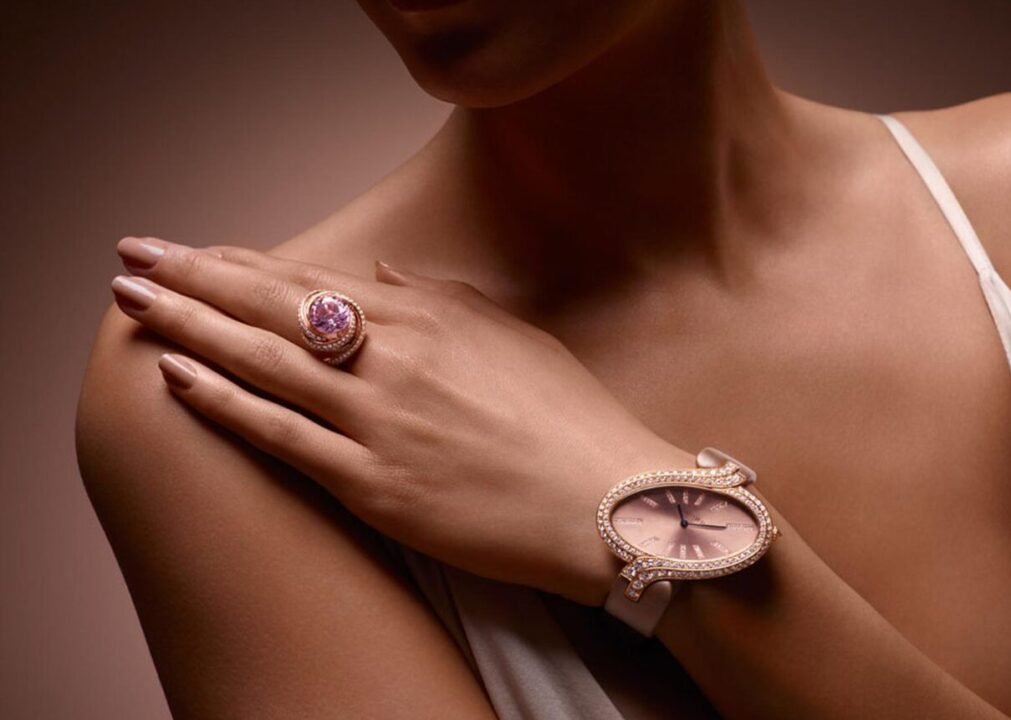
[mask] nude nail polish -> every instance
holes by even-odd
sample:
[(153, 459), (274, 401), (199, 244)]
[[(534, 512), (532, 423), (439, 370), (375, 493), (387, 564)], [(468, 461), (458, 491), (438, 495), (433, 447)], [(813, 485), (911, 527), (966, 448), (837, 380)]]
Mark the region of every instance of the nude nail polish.
[(136, 274), (143, 274), (154, 268), (157, 263), (165, 253), (165, 243), (152, 238), (125, 237), (117, 244), (117, 250), (128, 270)]
[(182, 389), (189, 389), (195, 382), (197, 377), (195, 368), (187, 361), (178, 355), (168, 354), (163, 354), (159, 359), (158, 364), (167, 382)]
[[(407, 277), (405, 273), (395, 268), (383, 261), (376, 259), (376, 276), (380, 281), (389, 283), (392, 279), (394, 285), (396, 282), (407, 283)], [(380, 276), (381, 272), (386, 278)]]
[(131, 315), (142, 312), (148, 308), (156, 297), (157, 292), (153, 283), (141, 278), (120, 275), (115, 277), (112, 282), (112, 287), (117, 303), (124, 312)]

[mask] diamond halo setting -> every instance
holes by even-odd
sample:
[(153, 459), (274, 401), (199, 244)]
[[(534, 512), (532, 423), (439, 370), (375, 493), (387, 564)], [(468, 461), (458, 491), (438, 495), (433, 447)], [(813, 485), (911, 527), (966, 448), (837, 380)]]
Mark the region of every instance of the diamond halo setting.
[(305, 295), (298, 308), (298, 320), (304, 341), (309, 348), (321, 355), (320, 359), (329, 364), (336, 366), (348, 359), (360, 348), (365, 336), (365, 315), (360, 306), (351, 298), (335, 290), (315, 290)]

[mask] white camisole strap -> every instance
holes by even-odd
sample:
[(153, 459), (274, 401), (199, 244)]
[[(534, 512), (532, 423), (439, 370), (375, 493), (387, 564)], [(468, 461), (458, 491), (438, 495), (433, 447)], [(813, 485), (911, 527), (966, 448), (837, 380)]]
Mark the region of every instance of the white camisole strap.
[(996, 271), (975, 230), (953, 192), (934, 162), (905, 126), (893, 116), (879, 115), (879, 119), (884, 123), (924, 183), (948, 222), (977, 273), (983, 294), (998, 331), (1008, 362), (1011, 367), (1011, 289)]

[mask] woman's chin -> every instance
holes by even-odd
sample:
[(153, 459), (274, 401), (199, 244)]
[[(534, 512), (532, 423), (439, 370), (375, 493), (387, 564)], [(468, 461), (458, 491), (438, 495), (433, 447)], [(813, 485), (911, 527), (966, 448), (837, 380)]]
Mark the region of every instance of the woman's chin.
[[(552, 84), (551, 78), (533, 68), (524, 68), (519, 64), (505, 65), (500, 62), (489, 62), (480, 56), (480, 49), (467, 56), (462, 54), (452, 58), (440, 57), (438, 63), (428, 56), (423, 59), (404, 57), (404, 62), (413, 79), (424, 92), (440, 100), (461, 106), (475, 109), (500, 107), (512, 104), (536, 94)], [(486, 57), (492, 54), (484, 53)]]
[(400, 56), (415, 81), (423, 91), (437, 99), (464, 107), (478, 109), (502, 107), (525, 100), (552, 87), (580, 69), (588, 59), (579, 55), (557, 56), (549, 52), (538, 53), (528, 49), (523, 52), (504, 51), (500, 43), (490, 40), (485, 43), (474, 42), (464, 51), (453, 54), (446, 53), (446, 44), (441, 44), (438, 53), (426, 52), (426, 48), (416, 47)]
[(479, 75), (451, 76), (424, 74), (413, 74), (414, 79), (422, 90), (436, 99), (466, 108), (479, 109), (488, 109), (507, 106), (521, 101), (535, 94), (542, 88), (537, 83), (525, 83), (502, 78)]
[(512, 104), (549, 88), (598, 57), (639, 24), (650, 5), (644, 2), (622, 3), (597, 3), (587, 0), (558, 4), (529, 0), (496, 0), (457, 2), (434, 0), (360, 0), (362, 7), (395, 48), (413, 78), (424, 91), (441, 100), (466, 107), (489, 108)]

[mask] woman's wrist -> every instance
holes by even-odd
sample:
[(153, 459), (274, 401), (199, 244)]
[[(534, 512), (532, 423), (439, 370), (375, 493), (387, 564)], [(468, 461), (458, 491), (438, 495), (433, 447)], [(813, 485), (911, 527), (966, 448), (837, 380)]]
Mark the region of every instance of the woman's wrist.
[(611, 456), (609, 462), (600, 464), (593, 476), (601, 479), (591, 485), (597, 490), (593, 498), (593, 509), (579, 522), (592, 525), (594, 532), (593, 546), (584, 553), (583, 573), (578, 585), (568, 597), (578, 602), (593, 606), (603, 605), (625, 563), (612, 553), (596, 531), (596, 510), (605, 493), (628, 477), (645, 471), (690, 468), (695, 467), (695, 456), (655, 436), (636, 443), (622, 443), (621, 448), (638, 448), (631, 452), (624, 450)]
[[(718, 579), (729, 574), (736, 581), (737, 570), (746, 569), (764, 555), (771, 542), (780, 535), (777, 525), (770, 520), (770, 511), (751, 486), (756, 474), (741, 462), (716, 449), (706, 448), (694, 457), (674, 447), (674, 463), (650, 467), (646, 473), (635, 473), (608, 493), (604, 513), (596, 519), (612, 551), (630, 563), (620, 571), (620, 581), (613, 575), (604, 607), (643, 634), (670, 635), (669, 629), (683, 627), (691, 589), (699, 583), (723, 593), (726, 584)], [(638, 548), (667, 548), (655, 556), (653, 551)], [(680, 543), (680, 560), (675, 559), (677, 543)], [(740, 534), (750, 528), (750, 534), (742, 541)], [(738, 510), (727, 510), (728, 502)], [(620, 522), (625, 530), (614, 528)]]
[[(764, 604), (772, 602), (776, 575), (782, 574), (786, 559), (782, 555), (790, 549), (777, 543), (760, 561), (741, 571), (727, 576), (697, 581), (681, 581), (656, 628), (655, 634), (674, 656), (679, 658), (685, 638), (685, 628), (691, 626), (701, 633), (703, 627), (711, 628), (720, 633), (726, 632), (726, 626), (719, 623), (701, 622), (700, 614), (707, 615), (713, 604), (740, 604), (753, 610)], [(772, 516), (774, 526), (792, 538), (791, 545), (801, 541), (782, 516), (752, 487), (749, 492), (758, 495)]]

